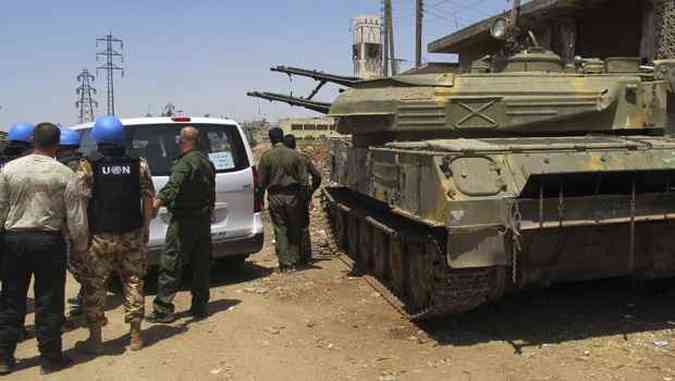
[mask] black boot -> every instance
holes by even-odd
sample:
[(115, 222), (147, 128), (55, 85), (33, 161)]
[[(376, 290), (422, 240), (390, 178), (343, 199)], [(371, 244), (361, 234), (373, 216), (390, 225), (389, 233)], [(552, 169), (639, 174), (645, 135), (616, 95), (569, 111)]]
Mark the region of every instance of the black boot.
[(72, 365), (73, 361), (68, 357), (60, 353), (59, 354), (42, 356), (40, 360), (41, 371), (41, 375), (47, 375), (56, 372), (60, 371)]
[(208, 314), (207, 309), (206, 307), (194, 306), (194, 305), (190, 308), (189, 313), (189, 315), (192, 316), (195, 321), (197, 321), (204, 320), (208, 318)]
[(15, 358), (14, 358), (13, 354), (4, 354), (0, 355), (0, 375), (7, 375), (13, 372), (14, 369), (16, 364)]

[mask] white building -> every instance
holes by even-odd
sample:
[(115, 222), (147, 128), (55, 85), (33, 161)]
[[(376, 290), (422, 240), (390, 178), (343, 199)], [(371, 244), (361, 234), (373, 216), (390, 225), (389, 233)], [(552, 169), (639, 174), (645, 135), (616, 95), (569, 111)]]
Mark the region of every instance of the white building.
[(378, 16), (358, 16), (353, 19), (352, 27), (354, 36), (353, 49), (354, 76), (365, 79), (373, 79), (383, 77), (383, 66), (382, 59), (383, 47), (381, 18)]
[(335, 119), (327, 117), (321, 117), (319, 118), (294, 118), (282, 119), (279, 124), (281, 129), (284, 131), (284, 134), (293, 134), (298, 139), (315, 139), (340, 136), (336, 131)]

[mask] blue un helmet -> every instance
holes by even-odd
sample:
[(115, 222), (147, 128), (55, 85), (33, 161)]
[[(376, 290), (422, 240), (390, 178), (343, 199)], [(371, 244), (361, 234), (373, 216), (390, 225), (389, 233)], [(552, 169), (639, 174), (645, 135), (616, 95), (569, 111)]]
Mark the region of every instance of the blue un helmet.
[(80, 134), (76, 131), (72, 129), (68, 128), (64, 128), (60, 128), (61, 131), (59, 145), (62, 146), (75, 147), (79, 147), (81, 138), (80, 139)]
[(22, 142), (32, 144), (34, 127), (31, 123), (20, 122), (12, 125), (8, 132), (7, 140), (11, 142)]
[(103, 116), (96, 119), (91, 135), (96, 144), (111, 144), (121, 146), (125, 146), (125, 138), (124, 127), (121, 121), (116, 116)]

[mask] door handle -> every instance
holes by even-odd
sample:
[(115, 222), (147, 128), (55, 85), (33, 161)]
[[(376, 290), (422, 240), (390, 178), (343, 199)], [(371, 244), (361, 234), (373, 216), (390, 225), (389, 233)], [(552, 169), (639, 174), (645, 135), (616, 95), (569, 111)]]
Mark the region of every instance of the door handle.
[(249, 184), (245, 185), (241, 188), (245, 190), (251, 189), (251, 185)]

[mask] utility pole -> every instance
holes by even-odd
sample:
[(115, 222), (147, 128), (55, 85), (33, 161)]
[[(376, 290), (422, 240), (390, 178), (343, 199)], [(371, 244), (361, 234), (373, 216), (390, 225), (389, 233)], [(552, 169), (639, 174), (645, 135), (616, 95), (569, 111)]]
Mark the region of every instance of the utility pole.
[(396, 58), (394, 42), (394, 34), (393, 19), (392, 4), (391, 0), (386, 0), (385, 6), (385, 10), (387, 22), (387, 26), (388, 32), (387, 32), (389, 48), (391, 67), (391, 71), (392, 75), (398, 75), (398, 62)]
[(520, 14), (520, 10), (521, 0), (511, 0), (513, 1), (512, 6), (512, 15), (511, 19), (512, 27), (517, 28), (518, 24), (518, 19)]
[(389, 47), (389, 23), (388, 19), (389, 15), (388, 9), (392, 8), (391, 7), (391, 0), (383, 0), (382, 7), (382, 15), (383, 23), (382, 27), (383, 31), (382, 35), (383, 39), (383, 75), (385, 78), (389, 76), (390, 54)]
[(107, 115), (115, 115), (114, 86), (114, 72), (119, 71), (124, 77), (124, 69), (118, 65), (118, 59), (120, 64), (124, 64), (124, 58), (121, 52), (124, 48), (123, 41), (113, 37), (111, 32), (102, 38), (97, 38), (97, 49), (101, 42), (104, 46), (104, 50), (96, 54), (98, 63), (100, 57), (104, 57), (104, 63), (97, 67), (97, 76), (100, 70), (104, 70), (106, 73), (107, 85)]
[(423, 0), (416, 0), (416, 42), (415, 63), (416, 67), (420, 67), (422, 64), (422, 39), (423, 17)]
[(94, 76), (85, 67), (81, 73), (77, 75), (76, 79), (80, 84), (76, 89), (76, 94), (78, 95), (78, 99), (74, 105), (79, 109), (79, 122), (83, 123), (94, 120), (95, 115), (94, 108), (98, 106), (98, 102), (93, 99), (93, 95), (97, 93), (96, 89), (91, 84), (94, 80)]

